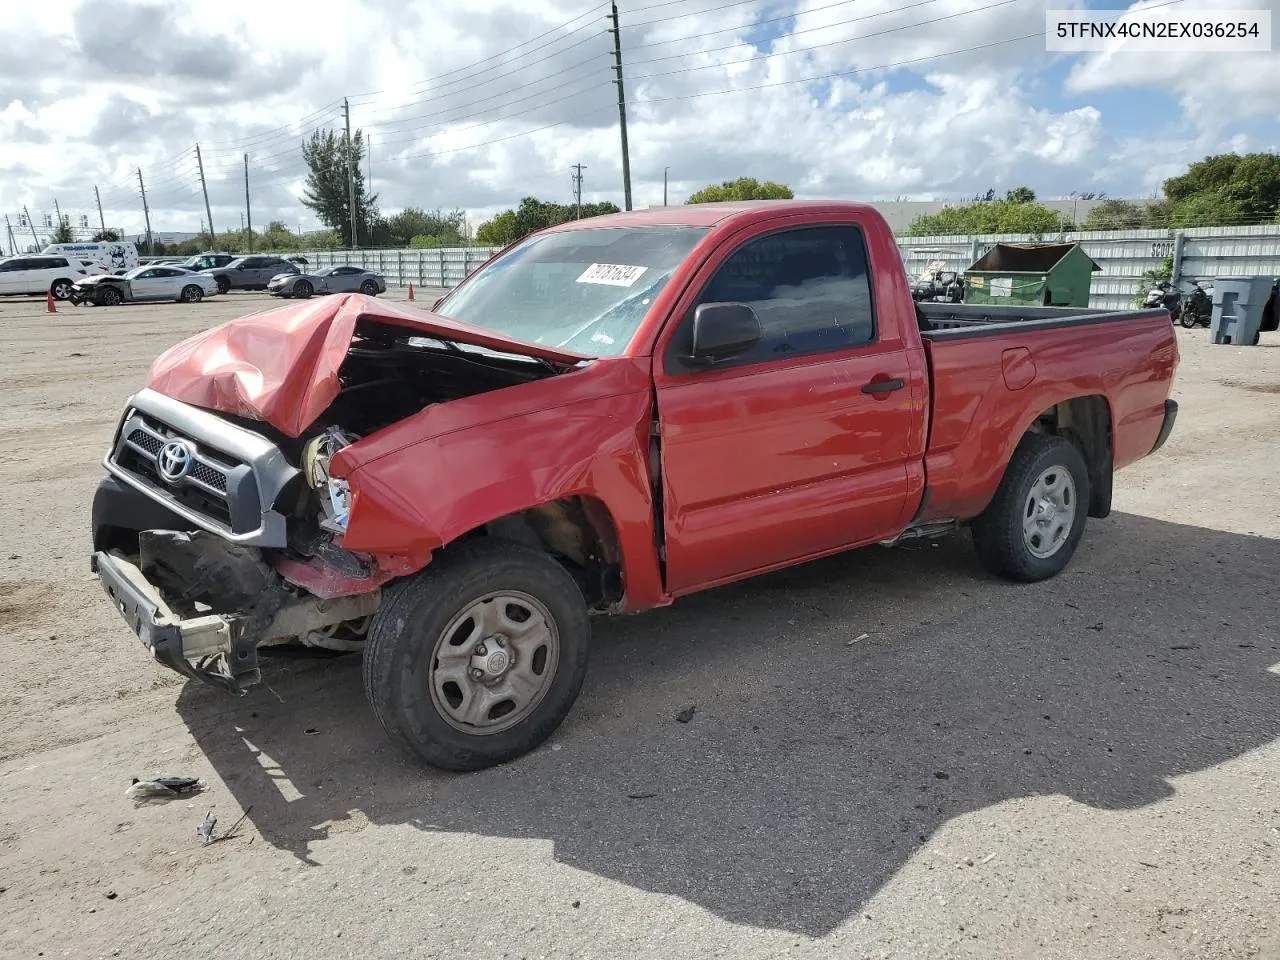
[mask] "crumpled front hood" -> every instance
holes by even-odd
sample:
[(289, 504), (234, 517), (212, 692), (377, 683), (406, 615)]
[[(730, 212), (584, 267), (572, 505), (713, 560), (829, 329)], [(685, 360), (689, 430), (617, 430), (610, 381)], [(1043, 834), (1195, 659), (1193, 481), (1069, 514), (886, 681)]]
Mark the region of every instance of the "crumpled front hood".
[(387, 303), (359, 294), (346, 294), (292, 304), (236, 319), (194, 336), (169, 349), (151, 365), (147, 387), (194, 406), (268, 423), (289, 437), (298, 437), (337, 397), (340, 387), (338, 374), (359, 321), (366, 320), (406, 327), (421, 335), (535, 358), (570, 367), (591, 357), (506, 338), (476, 326), (410, 307)]

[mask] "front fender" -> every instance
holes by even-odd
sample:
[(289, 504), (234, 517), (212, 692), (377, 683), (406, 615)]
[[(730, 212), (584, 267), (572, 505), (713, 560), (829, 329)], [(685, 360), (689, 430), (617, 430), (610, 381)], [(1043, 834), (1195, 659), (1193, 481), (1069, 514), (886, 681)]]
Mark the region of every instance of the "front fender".
[(437, 435), (360, 464), (346, 475), (352, 491), (352, 506), (343, 548), (377, 556), (382, 567), (404, 576), (428, 564), (433, 551), (494, 520), (559, 499), (580, 496), (598, 499), (609, 510), (618, 534), (626, 596), (623, 609), (642, 609), (665, 602), (656, 550), (653, 499), (647, 463), (652, 402), (649, 391), (582, 400)]

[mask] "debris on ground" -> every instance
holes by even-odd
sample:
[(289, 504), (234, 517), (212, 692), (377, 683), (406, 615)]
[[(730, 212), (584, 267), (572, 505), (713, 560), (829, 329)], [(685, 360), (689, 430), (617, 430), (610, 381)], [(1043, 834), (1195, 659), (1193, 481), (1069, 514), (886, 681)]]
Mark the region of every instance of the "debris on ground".
[(640, 793), (631, 793), (627, 795), (629, 800), (630, 799), (636, 800), (653, 798), (657, 796), (657, 792), (644, 792)]
[(689, 723), (692, 719), (696, 711), (696, 705), (692, 705), (678, 713), (675, 719), (680, 723), (685, 724)]
[(221, 835), (214, 835), (214, 829), (217, 821), (213, 814), (213, 809), (209, 810), (201, 824), (197, 829), (197, 835), (203, 845), (208, 845), (226, 840), (235, 836), (236, 831), (248, 816), (253, 806), (249, 805), (231, 827)]
[(201, 785), (198, 778), (184, 777), (160, 777), (145, 781), (135, 777), (126, 791), (126, 797), (130, 799), (169, 799), (197, 792)]
[(214, 830), (217, 821), (213, 814), (212, 807), (206, 814), (204, 819), (197, 829), (197, 836), (202, 844), (207, 845), (213, 842), (214, 836)]
[(863, 633), (858, 636), (846, 642), (846, 646), (851, 646), (866, 639), (869, 639), (869, 634)]

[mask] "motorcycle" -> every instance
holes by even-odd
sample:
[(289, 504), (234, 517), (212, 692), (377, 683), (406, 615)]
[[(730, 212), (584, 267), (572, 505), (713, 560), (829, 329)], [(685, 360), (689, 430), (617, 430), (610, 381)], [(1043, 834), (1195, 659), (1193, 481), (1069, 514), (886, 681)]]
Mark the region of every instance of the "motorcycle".
[(1210, 327), (1212, 319), (1212, 299), (1210, 293), (1203, 288), (1198, 281), (1190, 281), (1193, 288), (1182, 300), (1178, 322), (1185, 328), (1190, 329), (1197, 326)]
[(1144, 307), (1148, 309), (1164, 309), (1168, 311), (1172, 322), (1178, 322), (1182, 311), (1182, 298), (1174, 284), (1168, 280), (1160, 280), (1149, 289), (1144, 300)]

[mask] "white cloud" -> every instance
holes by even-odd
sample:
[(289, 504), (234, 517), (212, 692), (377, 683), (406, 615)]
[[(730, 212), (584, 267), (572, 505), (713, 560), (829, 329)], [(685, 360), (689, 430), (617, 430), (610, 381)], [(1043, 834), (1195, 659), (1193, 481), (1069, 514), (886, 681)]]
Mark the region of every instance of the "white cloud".
[[(582, 12), (586, 0), (471, 0), (461, 3), (334, 0), (222, 6), (214, 17), (193, 16), (179, 0), (85, 3), (23, 6), (7, 13), (0, 60), (0, 209), (93, 211), (93, 186), (100, 186), (109, 221), (141, 229), (135, 170), (144, 169), (155, 229), (192, 229), (205, 218), (193, 147), (200, 142), (217, 227), (237, 227), (243, 200), (243, 155), (249, 153), (255, 220), (316, 221), (296, 200), (304, 173), (298, 141), (315, 127), (341, 125), (340, 98), (351, 96), (353, 122), (371, 135), (373, 178), (384, 209), (464, 205), (475, 219), (530, 195), (567, 200), (571, 164), (585, 163), (585, 197), (622, 201), (612, 46), (600, 6), (560, 33), (547, 32)], [(742, 175), (781, 180), (806, 195), (950, 197), (1027, 182), (1044, 197), (1089, 187), (1116, 195), (1148, 190), (1191, 159), (1240, 141), (1242, 122), (1277, 121), (1277, 58), (1250, 60), (1248, 70), (1224, 68), (1222, 57), (1082, 57), (1070, 74), (1066, 107), (1048, 86), (1043, 40), (986, 46), (1043, 29), (1044, 0), (997, 4), (992, 0), (767, 0), (724, 7), (724, 0), (687, 0), (674, 4), (627, 0), (621, 5), (635, 204), (660, 203), (663, 167), (670, 167), (673, 201), (709, 182)], [(1156, 86), (1179, 95), (1188, 127), (1161, 133), (1161, 147), (1127, 139), (1127, 121), (1089, 102), (1092, 94)], [(759, 20), (794, 15), (794, 19), (755, 27)], [(776, 54), (765, 58), (747, 37)]]

